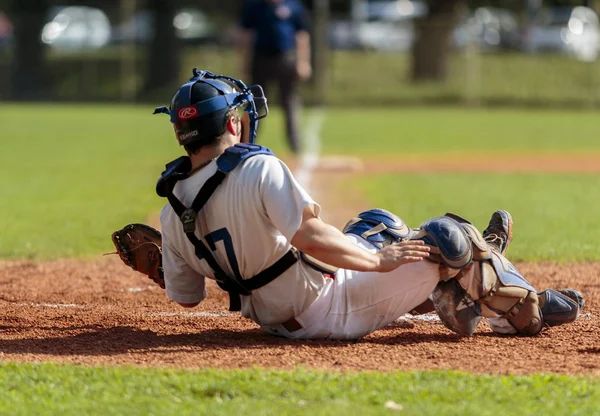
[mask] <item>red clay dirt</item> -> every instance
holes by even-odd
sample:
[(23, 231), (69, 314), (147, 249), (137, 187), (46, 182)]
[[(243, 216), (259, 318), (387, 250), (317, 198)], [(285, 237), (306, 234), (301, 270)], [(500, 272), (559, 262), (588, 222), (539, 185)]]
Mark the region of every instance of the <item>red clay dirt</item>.
[[(255, 366), (286, 369), (300, 367), (334, 370), (376, 370), (453, 369), (477, 373), (524, 374), (538, 372), (600, 375), (600, 263), (583, 264), (517, 263), (516, 267), (537, 287), (574, 287), (583, 293), (587, 303), (582, 316), (573, 324), (548, 329), (536, 337), (503, 337), (494, 335), (484, 321), (472, 338), (461, 338), (450, 332), (431, 315), (403, 319), (358, 341), (293, 341), (264, 334), (254, 323), (228, 311), (226, 295), (214, 285), (209, 285), (209, 297), (195, 309), (184, 309), (168, 300), (163, 290), (141, 275), (124, 266), (116, 256), (99, 257), (93, 260), (58, 260), (46, 262), (17, 261), (0, 263), (0, 361), (43, 361), (101, 365), (126, 365), (183, 368), (233, 368)], [(334, 184), (344, 173), (329, 176), (327, 181), (319, 180), (324, 173), (318, 169), (313, 183), (332, 183), (331, 193), (321, 186), (318, 193), (326, 210), (336, 213), (335, 225), (364, 208), (359, 194), (342, 206), (333, 199)], [(576, 171), (584, 164), (573, 164), (571, 171)]]

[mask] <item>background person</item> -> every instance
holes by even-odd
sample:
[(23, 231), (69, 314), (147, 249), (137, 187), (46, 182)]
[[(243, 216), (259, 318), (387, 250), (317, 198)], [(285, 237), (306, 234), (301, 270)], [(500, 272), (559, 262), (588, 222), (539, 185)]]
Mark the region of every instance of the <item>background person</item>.
[(292, 153), (299, 154), (301, 147), (299, 121), (301, 102), (297, 83), (310, 79), (312, 72), (308, 12), (299, 0), (244, 0), (240, 20), (239, 46), (241, 51), (242, 69), (242, 78), (249, 76), (252, 84), (260, 84), (268, 97), (273, 96), (268, 91), (273, 83), (277, 84), (280, 100), (284, 110), (287, 140)]

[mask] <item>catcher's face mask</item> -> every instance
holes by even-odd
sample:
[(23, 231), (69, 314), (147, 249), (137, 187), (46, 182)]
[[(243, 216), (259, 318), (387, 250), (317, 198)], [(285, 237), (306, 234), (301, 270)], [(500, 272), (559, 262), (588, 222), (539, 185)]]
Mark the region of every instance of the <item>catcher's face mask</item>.
[[(267, 100), (261, 85), (246, 86), (241, 80), (221, 75), (216, 75), (207, 71), (199, 71), (194, 67), (192, 78), (178, 90), (179, 104), (174, 110), (164, 106), (155, 108), (154, 114), (162, 113), (170, 115), (170, 120), (173, 124), (180, 144), (184, 143), (200, 133), (189, 129), (190, 122), (199, 117), (209, 117), (213, 114), (236, 108), (242, 108), (245, 113), (241, 118), (244, 124), (244, 130), (242, 140), (251, 143), (255, 143), (258, 121), (268, 115)], [(193, 85), (199, 82), (207, 83), (223, 94), (194, 104), (191, 103), (191, 93)], [(237, 91), (231, 92), (224, 89), (222, 83), (214, 81), (223, 81), (235, 87)], [(244, 119), (248, 120), (245, 124)]]

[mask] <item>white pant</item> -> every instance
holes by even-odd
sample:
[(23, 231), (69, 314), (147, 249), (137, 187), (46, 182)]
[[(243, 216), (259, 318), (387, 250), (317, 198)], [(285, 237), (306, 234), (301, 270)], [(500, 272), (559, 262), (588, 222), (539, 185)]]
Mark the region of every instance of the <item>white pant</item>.
[[(336, 273), (335, 279), (328, 279), (322, 291), (312, 305), (295, 319), (304, 327), (294, 332), (289, 332), (280, 325), (271, 325), (262, 327), (265, 331), (290, 338), (303, 339), (327, 338), (334, 339), (357, 339), (389, 324), (425, 301), (435, 288), (440, 278), (437, 264), (424, 260), (419, 262), (406, 264), (388, 273), (363, 272), (341, 269)], [(377, 252), (376, 248), (364, 239), (351, 235), (350, 238), (358, 244), (372, 252)]]

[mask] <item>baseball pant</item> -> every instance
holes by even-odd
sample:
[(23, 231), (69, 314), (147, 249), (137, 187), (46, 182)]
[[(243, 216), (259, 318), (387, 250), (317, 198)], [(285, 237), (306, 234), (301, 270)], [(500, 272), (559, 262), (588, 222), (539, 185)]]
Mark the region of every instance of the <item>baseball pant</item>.
[[(423, 259), (421, 262), (405, 264), (390, 272), (385, 273), (371, 272), (363, 272), (341, 269), (337, 271), (334, 279), (328, 279), (318, 297), (308, 309), (295, 318), (302, 328), (291, 332), (281, 325), (263, 326), (264, 330), (272, 334), (298, 339), (316, 339), (320, 338), (339, 339), (357, 339), (391, 323), (425, 301), (433, 291), (440, 279), (438, 265)], [(372, 252), (377, 252), (376, 248), (364, 239), (349, 235), (353, 241)]]
[(261, 85), (264, 89), (267, 100), (271, 100), (270, 88), (272, 83), (276, 83), (278, 88), (279, 98), (284, 111), (287, 138), (290, 149), (295, 153), (299, 153), (300, 149), (300, 144), (298, 120), (301, 105), (298, 87), (298, 79), (296, 65), (296, 58), (295, 51), (285, 52), (286, 53), (270, 54), (256, 52), (253, 59), (251, 72), (252, 83)]

